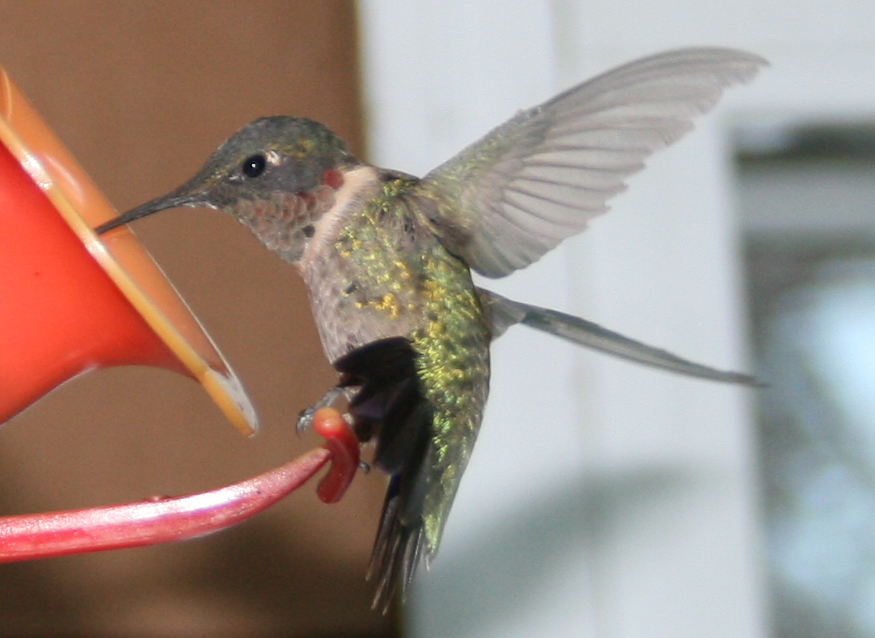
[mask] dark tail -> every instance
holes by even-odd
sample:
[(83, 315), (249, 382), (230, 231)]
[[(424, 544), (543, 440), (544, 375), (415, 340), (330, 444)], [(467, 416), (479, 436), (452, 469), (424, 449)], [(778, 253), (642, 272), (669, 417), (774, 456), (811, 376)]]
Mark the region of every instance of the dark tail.
[(376, 578), (377, 586), (373, 606), (386, 613), (396, 592), (403, 598), (422, 559), (425, 540), (422, 514), (427, 450), (432, 424), (432, 413), (420, 390), (415, 361), (416, 355), (409, 340), (402, 338), (390, 338), (368, 344), (351, 352), (334, 363), (335, 368), (342, 373), (341, 385), (359, 388), (348, 404), (355, 430), (361, 440), (377, 439), (374, 465), (391, 476), (367, 578)]

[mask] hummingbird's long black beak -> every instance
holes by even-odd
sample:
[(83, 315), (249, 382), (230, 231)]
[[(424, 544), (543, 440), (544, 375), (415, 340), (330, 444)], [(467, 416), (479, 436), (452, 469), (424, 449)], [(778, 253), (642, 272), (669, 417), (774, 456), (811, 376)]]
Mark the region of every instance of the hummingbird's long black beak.
[(103, 223), (94, 229), (97, 234), (102, 234), (112, 229), (138, 219), (163, 210), (177, 207), (198, 205), (198, 193), (193, 193), (188, 189), (184, 187), (170, 193), (147, 202), (130, 210), (115, 218)]

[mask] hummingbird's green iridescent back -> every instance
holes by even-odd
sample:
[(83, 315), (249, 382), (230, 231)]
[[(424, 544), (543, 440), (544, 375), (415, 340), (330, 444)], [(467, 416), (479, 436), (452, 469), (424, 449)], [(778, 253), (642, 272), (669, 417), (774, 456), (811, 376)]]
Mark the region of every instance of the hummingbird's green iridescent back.
[(467, 265), (447, 251), (430, 228), (422, 207), (431, 204), (417, 195), (418, 179), (396, 174), (386, 174), (366, 205), (337, 211), (345, 217), (325, 239), (325, 248), (320, 248), (301, 265), (327, 355), (333, 362), (355, 349), (382, 339), (402, 336), (410, 340), (421, 407), (417, 423), (409, 422), (402, 427), (422, 428), (423, 449), (410, 456), (407, 451), (401, 454), (405, 467), (382, 467), (401, 481), (389, 493), (379, 541), (373, 557), (385, 599), (393, 588), (413, 574), (420, 555), (429, 563), (436, 551), (446, 519), (476, 438), (488, 392), (490, 334)]

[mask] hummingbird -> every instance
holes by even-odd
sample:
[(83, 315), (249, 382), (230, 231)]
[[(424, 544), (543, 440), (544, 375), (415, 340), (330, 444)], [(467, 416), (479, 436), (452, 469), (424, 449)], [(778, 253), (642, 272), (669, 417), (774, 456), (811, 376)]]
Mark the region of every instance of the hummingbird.
[[(471, 270), (494, 279), (528, 266), (607, 209), (607, 202), (626, 188), (626, 179), (643, 168), (645, 158), (691, 131), (694, 118), (710, 110), (727, 87), (749, 81), (767, 61), (756, 55), (733, 49), (704, 47), (669, 51), (628, 63), (580, 84), (535, 107), (520, 112), (421, 178), (374, 166), (351, 155), (344, 142), (322, 124), (309, 119), (286, 116), (263, 117), (245, 125), (219, 146), (203, 167), (186, 183), (96, 228), (99, 234), (163, 209), (205, 206), (231, 214), (270, 250), (297, 269), (306, 284), (325, 355), (339, 373), (339, 381), (314, 407), (331, 404), (345, 396), (349, 418), (361, 442), (375, 441), (373, 464), (390, 476), (369, 573), (378, 580), (374, 606), (387, 609), (395, 593), (405, 594), (420, 563), (430, 567), (481, 423), (489, 388), (491, 342), (512, 325), (523, 324), (593, 349), (674, 372), (722, 382), (757, 385), (751, 376), (698, 364), (618, 334), (582, 318), (508, 299), (473, 283)], [(304, 412), (299, 425), (305, 425), (312, 410)]]

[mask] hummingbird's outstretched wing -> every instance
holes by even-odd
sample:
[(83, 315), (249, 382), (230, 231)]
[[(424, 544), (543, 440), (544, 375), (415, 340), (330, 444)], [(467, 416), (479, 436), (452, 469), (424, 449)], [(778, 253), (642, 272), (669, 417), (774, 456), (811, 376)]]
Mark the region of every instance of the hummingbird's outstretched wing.
[(767, 61), (751, 53), (725, 48), (693, 48), (666, 52), (626, 64), (568, 90), (541, 105), (522, 112), (422, 178), (422, 193), (436, 202), (428, 214), (444, 246), (478, 272), (489, 277), (502, 277), (535, 261), (566, 238), (585, 229), (589, 219), (607, 210), (607, 200), (625, 189), (625, 179), (642, 168), (648, 155), (674, 142), (692, 128), (693, 118), (713, 108), (725, 88), (751, 79)]
[(494, 338), (498, 337), (510, 326), (520, 323), (560, 337), (582, 346), (632, 361), (689, 376), (723, 382), (755, 386), (763, 385), (755, 377), (737, 372), (719, 370), (683, 359), (667, 351), (639, 342), (584, 319), (557, 311), (511, 300), (488, 290), (477, 288), (478, 293), (486, 315), (493, 327)]

